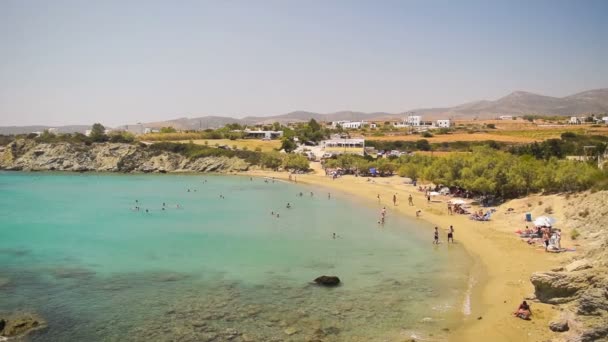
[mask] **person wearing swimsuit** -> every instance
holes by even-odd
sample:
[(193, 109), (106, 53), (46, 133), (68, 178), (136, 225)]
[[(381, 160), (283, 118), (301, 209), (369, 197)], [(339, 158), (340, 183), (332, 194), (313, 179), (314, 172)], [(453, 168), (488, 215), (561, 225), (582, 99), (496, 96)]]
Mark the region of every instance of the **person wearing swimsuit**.
[(450, 242), (450, 239), (452, 243), (454, 243), (453, 236), (453, 234), (454, 230), (452, 225), (450, 225), (450, 226), (447, 237), (448, 243)]

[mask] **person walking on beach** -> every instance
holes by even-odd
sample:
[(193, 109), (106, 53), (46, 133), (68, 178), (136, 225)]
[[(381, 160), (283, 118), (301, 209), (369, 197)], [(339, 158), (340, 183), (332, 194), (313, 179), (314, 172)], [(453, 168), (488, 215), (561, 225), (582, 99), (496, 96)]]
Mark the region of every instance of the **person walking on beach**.
[(408, 197), (408, 203), (410, 206), (414, 206), (412, 195), (410, 194)]
[(427, 196), (427, 203), (430, 203), (431, 199), (431, 197), (430, 192)]
[(380, 194), (378, 194), (377, 197), (378, 201), (380, 202), (381, 201)]
[(434, 235), (434, 239), (433, 244), (439, 244), (439, 236), (438, 227), (435, 227)]
[(452, 225), (450, 225), (448, 232), (447, 238), (448, 244), (450, 241), (450, 239), (453, 244), (454, 242), (453, 236), (454, 230), (454, 229)]
[(397, 198), (396, 194), (394, 194), (393, 197), (393, 202), (394, 206), (396, 206)]
[(449, 201), (447, 205), (448, 209), (448, 214), (451, 215), (453, 214), (452, 207), (452, 203), (450, 202)]

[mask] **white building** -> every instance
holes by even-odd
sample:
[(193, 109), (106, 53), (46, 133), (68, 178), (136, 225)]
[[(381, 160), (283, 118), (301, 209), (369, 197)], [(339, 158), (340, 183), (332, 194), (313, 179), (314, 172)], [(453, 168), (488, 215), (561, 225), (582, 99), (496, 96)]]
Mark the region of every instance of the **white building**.
[(331, 123), (333, 128), (337, 128), (339, 126), (343, 128), (344, 129), (359, 129), (363, 126), (364, 122), (360, 121), (336, 121)]
[(513, 116), (511, 115), (502, 115), (504, 116), (499, 116), (499, 119), (502, 120), (513, 120)]
[(143, 134), (158, 133), (161, 131), (159, 129), (146, 127), (146, 128), (143, 129)]
[(570, 117), (569, 124), (574, 124), (572, 125), (581, 124), (584, 122), (584, 118), (576, 117)]
[(421, 116), (408, 116), (405, 121), (407, 125), (412, 126), (420, 126), (421, 122)]
[(449, 128), (451, 125), (451, 121), (448, 119), (444, 119), (442, 120), (437, 120), (436, 122), (436, 126), (440, 128)]
[(351, 154), (364, 155), (365, 149), (365, 139), (332, 139), (330, 140), (326, 140), (321, 142), (322, 149), (326, 154), (330, 155), (347, 154)]
[(603, 116), (601, 120), (606, 124), (608, 124), (608, 116), (604, 117)]
[(282, 137), (283, 135), (283, 131), (270, 131), (256, 130), (252, 130), (246, 129), (245, 131), (244, 129), (245, 137), (246, 138), (260, 138), (266, 140), (268, 140)]
[(345, 123), (341, 126), (345, 129), (357, 129), (361, 128), (361, 127), (363, 123), (361, 122), (348, 122), (346, 123)]

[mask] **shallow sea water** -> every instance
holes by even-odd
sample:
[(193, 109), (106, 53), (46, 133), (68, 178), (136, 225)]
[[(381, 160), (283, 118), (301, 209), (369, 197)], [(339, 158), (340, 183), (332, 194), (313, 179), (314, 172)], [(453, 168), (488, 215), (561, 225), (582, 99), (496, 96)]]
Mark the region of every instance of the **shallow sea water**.
[[(460, 244), (432, 246), (432, 230), (423, 222), (392, 215), (389, 205), (386, 225), (377, 225), (380, 208), (335, 192), (329, 200), (325, 189), (238, 176), (70, 174), (39, 173), (0, 173), (0, 236), (1, 288), (0, 311), (35, 311), (49, 320), (49, 328), (30, 334), (31, 341), (391, 341), (417, 336), (430, 340), (444, 340), (461, 321), (470, 260)], [(343, 286), (329, 289), (310, 285), (313, 279), (323, 274), (340, 276)]]

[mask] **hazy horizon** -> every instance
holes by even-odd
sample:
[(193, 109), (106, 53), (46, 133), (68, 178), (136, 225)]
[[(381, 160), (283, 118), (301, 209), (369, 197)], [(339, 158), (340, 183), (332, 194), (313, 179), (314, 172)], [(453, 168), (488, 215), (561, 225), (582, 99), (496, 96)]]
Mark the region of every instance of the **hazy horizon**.
[(246, 2), (187, 1), (176, 3), (149, 1), (87, 3), (61, 0), (53, 2), (8, 0), (0, 3), (0, 40), (3, 52), (0, 56), (0, 126), (89, 124), (100, 121), (108, 126), (211, 115), (236, 117), (279, 115), (298, 110), (327, 113), (345, 110), (398, 113), (418, 108), (445, 107), (481, 100), (494, 100), (519, 90), (550, 96), (561, 97), (592, 89), (608, 87), (608, 23), (604, 17), (608, 10), (607, 1), (507, 1), (503, 2), (391, 1), (379, 2), (314, 1), (303, 3), (272, 1)]

